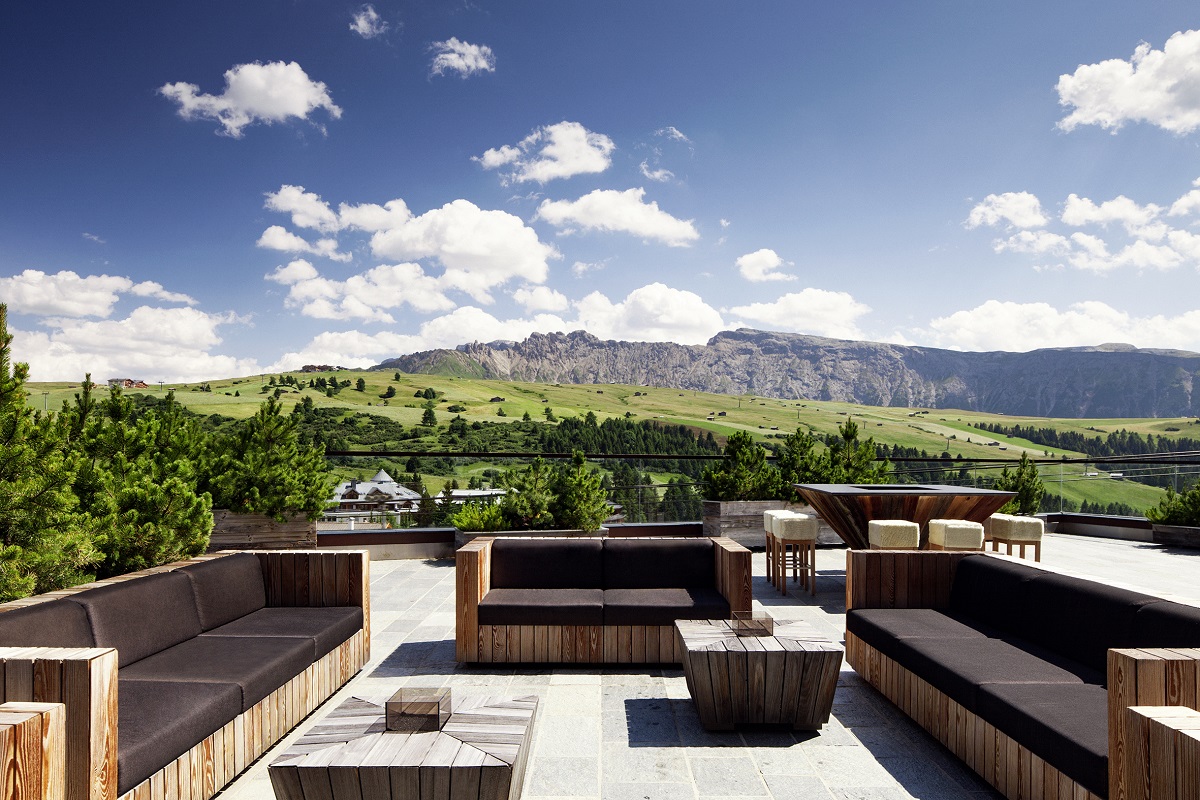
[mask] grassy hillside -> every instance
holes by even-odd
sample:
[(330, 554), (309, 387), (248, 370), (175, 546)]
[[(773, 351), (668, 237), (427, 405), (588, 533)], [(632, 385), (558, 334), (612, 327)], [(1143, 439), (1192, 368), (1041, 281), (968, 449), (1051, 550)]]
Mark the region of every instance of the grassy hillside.
[[(347, 370), (336, 373), (336, 380), (351, 383), (331, 397), (307, 384), (314, 379), (334, 380), (334, 373), (295, 373), (214, 380), (207, 383), (158, 387), (133, 391), (162, 397), (172, 387), (179, 402), (200, 414), (244, 418), (253, 414), (265, 397), (279, 390), (285, 408), (307, 396), (318, 407), (382, 415), (408, 428), (420, 424), (426, 399), (413, 396), (429, 387), (439, 394), (433, 406), (440, 426), (459, 414), (469, 422), (512, 422), (527, 414), (535, 421), (544, 421), (547, 407), (559, 419), (593, 412), (599, 417), (626, 417), (686, 425), (698, 432), (710, 431), (720, 440), (739, 429), (767, 439), (804, 428), (819, 434), (832, 434), (851, 415), (858, 421), (863, 435), (874, 437), (877, 442), (925, 450), (933, 458), (947, 451), (951, 457), (1016, 460), (1023, 451), (1036, 458), (1083, 455), (978, 430), (976, 423), (1046, 427), (1094, 436), (1121, 429), (1154, 436), (1200, 438), (1200, 419), (1146, 419), (1080, 420), (1012, 417), (964, 411), (867, 407), (838, 403), (722, 395), (629, 385), (546, 385), (452, 377)], [(1047, 488), (1077, 502), (1123, 502), (1140, 509), (1156, 503), (1162, 491), (1126, 480), (1113, 480), (1095, 467), (1049, 465), (1042, 470)], [(29, 402), (34, 408), (56, 410), (71, 400), (79, 384), (29, 383)], [(289, 375), (305, 388), (278, 384)], [(363, 392), (354, 388), (360, 378), (365, 384)], [(430, 489), (441, 487), (438, 481), (430, 481)], [(382, 397), (391, 387), (394, 397)]]

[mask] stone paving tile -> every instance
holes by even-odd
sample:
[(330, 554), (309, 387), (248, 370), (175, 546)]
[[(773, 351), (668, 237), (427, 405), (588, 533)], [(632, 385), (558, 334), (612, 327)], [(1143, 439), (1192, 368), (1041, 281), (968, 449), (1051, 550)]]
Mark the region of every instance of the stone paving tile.
[(576, 797), (595, 796), (600, 792), (599, 775), (599, 757), (558, 757), (531, 758), (529, 766), (531, 772), (525, 785), (527, 794), (533, 797), (545, 796)]
[(540, 715), (536, 723), (533, 755), (538, 756), (593, 756), (600, 751), (600, 720), (595, 715), (581, 716), (560, 716)]
[(752, 759), (742, 751), (734, 755), (691, 757), (689, 759), (698, 794), (702, 797), (725, 796), (762, 796), (768, 794), (766, 784)]
[(624, 784), (677, 783), (691, 783), (691, 774), (685, 752), (679, 747), (630, 747), (617, 743), (604, 743), (601, 752), (601, 777), (606, 787), (609, 783)]
[(621, 783), (604, 782), (602, 800), (694, 800), (696, 796), (694, 785), (689, 781), (677, 783), (641, 783), (637, 782)]
[(833, 796), (830, 791), (820, 779), (814, 775), (802, 774), (773, 774), (764, 776), (770, 796), (776, 800), (832, 800)]

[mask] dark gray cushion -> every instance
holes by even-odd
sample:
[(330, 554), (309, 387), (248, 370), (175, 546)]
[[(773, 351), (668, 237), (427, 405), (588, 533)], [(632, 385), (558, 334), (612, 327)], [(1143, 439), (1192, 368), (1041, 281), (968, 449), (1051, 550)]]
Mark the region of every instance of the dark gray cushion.
[(1027, 583), (1029, 602), (1038, 611), (1019, 621), (1021, 627), (1013, 633), (1104, 674), (1107, 668), (1107, 649), (1130, 647), (1134, 616), (1141, 606), (1158, 601), (1155, 597), (1070, 576), (1047, 573)]
[(948, 608), (952, 615), (971, 624), (978, 623), (1003, 632), (1018, 633), (1031, 614), (1041, 612), (1030, 606), (1026, 588), (1029, 580), (1047, 573), (1034, 567), (984, 555), (972, 555), (963, 558), (957, 565), (951, 589)]
[(491, 588), (532, 589), (603, 589), (602, 540), (595, 538), (559, 539), (540, 538), (520, 539), (500, 537), (493, 542), (491, 549)]
[(931, 639), (912, 638), (894, 640), (894, 660), (972, 712), (978, 712), (977, 695), (981, 685), (996, 683), (1056, 683), (1079, 684), (1083, 682), (1077, 674), (1055, 665), (1009, 643), (995, 639), (972, 639), (967, 646), (962, 639)]
[(710, 538), (694, 538), (682, 539), (608, 539), (604, 541), (604, 589), (715, 588), (714, 544)]
[(1167, 601), (1142, 605), (1135, 614), (1128, 647), (1175, 647), (1200, 648), (1200, 608)]
[(1101, 797), (1108, 796), (1107, 692), (1103, 687), (1087, 684), (1011, 684), (997, 683), (980, 687), (977, 713), (985, 720), (1017, 741), (1093, 793)]
[(71, 595), (69, 601), (82, 605), (87, 612), (96, 646), (118, 649), (119, 667), (123, 668), (198, 635), (201, 629), (191, 582), (186, 576), (177, 572), (165, 572), (126, 580)]
[(599, 589), (511, 589), (492, 589), (481, 600), (478, 609), (479, 624), (502, 625), (603, 625), (603, 591)]
[(202, 636), (272, 636), (301, 638), (313, 641), (315, 650), (313, 660), (319, 659), (352, 636), (363, 627), (362, 609), (357, 607), (298, 607), (276, 608), (272, 607), (260, 609), (219, 627), (205, 632)]
[(653, 588), (649, 589), (608, 589), (604, 591), (604, 625), (672, 625), (676, 619), (729, 619), (731, 615), (729, 603), (714, 588)]
[(141, 660), (120, 671), (120, 677), (143, 680), (236, 683), (241, 689), (241, 711), (245, 711), (308, 667), (314, 661), (314, 645), (312, 639), (276, 637), (233, 637), (205, 635), (196, 637)]
[(95, 643), (86, 612), (81, 605), (65, 600), (53, 600), (22, 607), (15, 607), (0, 613), (0, 646), (94, 647)]
[(235, 718), (241, 711), (241, 689), (235, 683), (142, 681), (118, 677), (118, 710), (117, 795), (124, 794)]
[(249, 553), (239, 553), (193, 564), (177, 570), (191, 580), (202, 630), (208, 631), (265, 607), (266, 597), (261, 562), (257, 556)]
[(890, 639), (919, 638), (954, 639), (983, 639), (988, 637), (981, 630), (938, 610), (917, 608), (913, 609), (853, 609), (846, 614), (846, 629), (877, 649), (881, 649), (880, 644)]

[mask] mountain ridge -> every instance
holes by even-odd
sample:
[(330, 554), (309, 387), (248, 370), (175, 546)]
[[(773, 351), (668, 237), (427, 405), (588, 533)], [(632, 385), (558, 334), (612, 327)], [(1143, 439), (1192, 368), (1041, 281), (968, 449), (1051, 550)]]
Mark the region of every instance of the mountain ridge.
[(373, 369), (532, 382), (585, 384), (618, 383), (790, 399), (826, 400), (880, 406), (955, 408), (1013, 415), (1083, 418), (1192, 416), (1200, 410), (1200, 401), (1192, 392), (1200, 380), (1200, 353), (1161, 349), (1142, 349), (1121, 343), (1015, 352), (1001, 351), (972, 352), (887, 343), (844, 340), (743, 328), (719, 333), (703, 345), (603, 340), (584, 331), (532, 335), (520, 342), (475, 342), (452, 349), (429, 350), (386, 360)]

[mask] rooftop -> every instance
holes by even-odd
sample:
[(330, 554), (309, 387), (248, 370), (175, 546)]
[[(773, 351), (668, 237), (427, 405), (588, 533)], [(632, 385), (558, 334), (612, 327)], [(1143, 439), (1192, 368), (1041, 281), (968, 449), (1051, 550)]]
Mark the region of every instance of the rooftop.
[[(819, 733), (744, 727), (733, 733), (711, 733), (702, 729), (680, 670), (639, 667), (460, 665), (454, 659), (454, 561), (375, 561), (371, 565), (372, 661), (337, 694), (222, 793), (225, 800), (257, 800), (273, 796), (266, 768), (293, 740), (350, 695), (389, 693), (400, 687), (452, 686), (455, 698), (471, 695), (539, 696), (541, 704), (522, 796), (528, 800), (587, 798), (622, 800), (690, 800), (694, 798), (877, 799), (995, 798), (998, 794), (843, 664), (831, 718)], [(1200, 551), (1167, 549), (1146, 543), (1046, 534), (1041, 565), (1200, 606), (1200, 586), (1194, 578)], [(844, 549), (818, 551), (819, 591), (816, 598), (795, 591), (781, 597), (766, 581), (764, 554), (753, 554), (755, 610), (782, 619), (803, 619), (840, 643), (844, 632)]]

